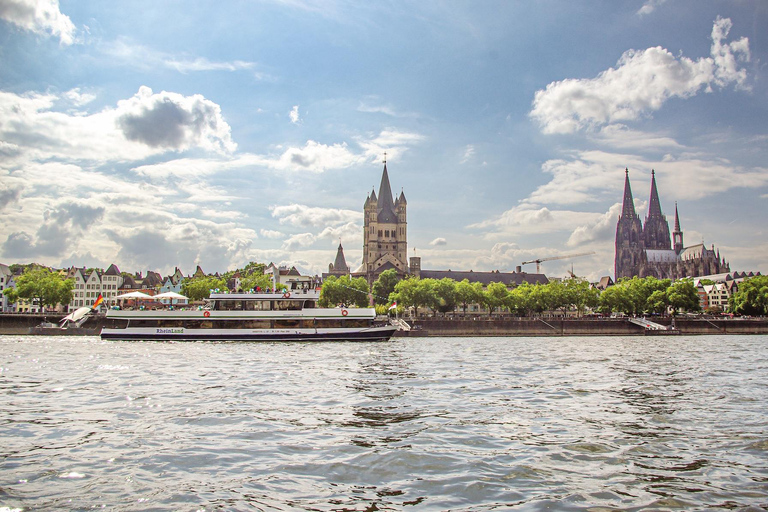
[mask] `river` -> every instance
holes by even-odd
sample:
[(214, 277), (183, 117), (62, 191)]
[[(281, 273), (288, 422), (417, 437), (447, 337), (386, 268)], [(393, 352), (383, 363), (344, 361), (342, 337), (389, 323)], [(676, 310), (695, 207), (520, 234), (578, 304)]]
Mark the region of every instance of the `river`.
[(311, 510), (315, 511), (436, 510), (680, 510), (768, 508), (768, 336), (721, 336), (513, 338), (405, 338), (386, 343), (177, 343), (103, 342), (93, 337), (0, 336), (0, 512), (36, 510)]

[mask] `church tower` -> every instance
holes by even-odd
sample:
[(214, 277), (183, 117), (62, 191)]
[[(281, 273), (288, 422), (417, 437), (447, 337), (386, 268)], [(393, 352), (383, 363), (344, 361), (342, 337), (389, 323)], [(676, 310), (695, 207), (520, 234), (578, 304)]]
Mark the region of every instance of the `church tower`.
[(628, 169), (625, 169), (625, 182), (622, 211), (617, 223), (615, 243), (615, 280), (625, 277), (632, 277), (636, 275), (641, 264), (643, 255), (643, 230), (641, 221), (635, 210), (628, 173)]
[(683, 233), (680, 227), (677, 203), (675, 203), (675, 216), (673, 234), (673, 248), (675, 252), (679, 255), (683, 251), (684, 247), (683, 238)]
[(652, 169), (652, 176), (650, 197), (648, 214), (645, 221), (643, 231), (643, 236), (645, 243), (645, 249), (658, 250), (670, 250), (671, 246), (669, 228), (668, 222), (662, 212), (656, 185), (655, 175), (655, 171)]
[(340, 243), (337, 250), (337, 254), (334, 262), (329, 265), (329, 269), (328, 274), (338, 276), (346, 276), (350, 274), (350, 269), (346, 262), (346, 261), (341, 243)]
[(384, 270), (395, 269), (399, 275), (404, 277), (408, 273), (407, 254), (407, 203), (403, 191), (395, 201), (392, 194), (385, 158), (383, 171), (378, 196), (373, 190), (364, 203), (364, 230), (363, 263), (360, 272), (365, 274), (369, 283), (373, 283)]

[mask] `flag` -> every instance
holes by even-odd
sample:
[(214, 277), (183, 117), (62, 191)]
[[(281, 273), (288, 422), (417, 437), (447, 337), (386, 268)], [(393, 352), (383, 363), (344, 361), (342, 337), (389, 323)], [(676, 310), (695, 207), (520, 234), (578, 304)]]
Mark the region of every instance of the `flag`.
[(396, 309), (397, 305), (396, 302), (393, 302), (388, 309), (389, 310)]
[(99, 295), (94, 303), (91, 307), (91, 309), (94, 309), (100, 305), (103, 301), (103, 297), (100, 293)]

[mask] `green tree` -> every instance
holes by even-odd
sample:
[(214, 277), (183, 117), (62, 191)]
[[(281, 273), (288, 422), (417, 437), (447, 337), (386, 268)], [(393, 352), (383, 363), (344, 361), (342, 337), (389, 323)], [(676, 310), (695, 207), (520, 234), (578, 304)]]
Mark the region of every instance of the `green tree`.
[(468, 279), (465, 279), (460, 282), (456, 283), (455, 294), (457, 303), (462, 305), (465, 316), (469, 304), (481, 303), (481, 301), (483, 290), (482, 284), (478, 282), (470, 283)]
[(240, 286), (242, 290), (247, 291), (252, 290), (271, 291), (273, 284), (271, 275), (255, 272), (251, 273), (240, 279)]
[(196, 278), (186, 278), (182, 283), (182, 294), (189, 298), (190, 301), (200, 301), (209, 297), (212, 290), (218, 290), (222, 292), (228, 291), (226, 287), (226, 279), (222, 277), (218, 278), (211, 276), (205, 276)]
[(435, 279), (420, 279), (412, 277), (399, 281), (395, 287), (394, 293), (391, 297), (396, 300), (399, 306), (414, 308), (414, 313), (417, 317), (419, 307), (428, 307), (436, 312), (439, 304), (435, 290)]
[(738, 290), (729, 298), (729, 308), (733, 313), (745, 315), (760, 316), (768, 314), (768, 276), (756, 276), (745, 280), (738, 285)]
[(655, 290), (650, 296), (647, 301), (648, 311), (655, 313), (660, 314), (664, 313), (667, 309), (669, 305), (669, 298), (666, 290)]
[(47, 306), (54, 307), (58, 304), (67, 305), (72, 301), (74, 285), (73, 279), (65, 279), (58, 273), (53, 272), (47, 268), (34, 266), (36, 267), (28, 267), (26, 271), (17, 278), (15, 288), (8, 288), (3, 291), (10, 302), (16, 302), (20, 299), (25, 299), (43, 308)]
[(534, 287), (527, 282), (523, 282), (523, 283), (511, 290), (508, 300), (509, 309), (514, 314), (521, 316), (528, 316), (533, 311), (531, 296)]
[(496, 282), (490, 282), (483, 294), (482, 298), (483, 304), (489, 309), (489, 316), (492, 315), (495, 310), (501, 308), (506, 308), (509, 292), (509, 291), (504, 283)]
[(396, 284), (401, 280), (395, 269), (390, 269), (381, 273), (378, 279), (373, 284), (371, 291), (374, 297), (375, 304), (384, 305), (388, 305), (390, 302), (390, 294), (394, 292)]
[(677, 281), (670, 286), (667, 292), (669, 303), (675, 313), (679, 310), (695, 312), (700, 312), (701, 308), (698, 293), (691, 279), (684, 279), (686, 280)]
[(442, 313), (448, 313), (454, 311), (456, 308), (458, 299), (456, 291), (457, 285), (454, 279), (446, 278), (434, 281), (434, 292), (437, 299), (437, 309)]
[(368, 307), (370, 290), (367, 282), (363, 277), (351, 279), (351, 276), (329, 276), (323, 283), (318, 304), (322, 307), (330, 308), (342, 305), (354, 305), (358, 307)]

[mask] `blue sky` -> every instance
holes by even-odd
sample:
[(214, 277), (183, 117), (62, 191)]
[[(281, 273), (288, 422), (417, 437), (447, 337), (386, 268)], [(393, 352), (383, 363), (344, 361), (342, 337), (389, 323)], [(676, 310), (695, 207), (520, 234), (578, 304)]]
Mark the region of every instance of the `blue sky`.
[(404, 191), (408, 202), (409, 256), (421, 256), (423, 269), (512, 270), (526, 260), (592, 252), (589, 256), (545, 262), (541, 270), (551, 276), (564, 276), (568, 268), (591, 279), (613, 274), (614, 239), (626, 167), (629, 171), (638, 212), (645, 217), (651, 170), (655, 169), (663, 211), (672, 222), (677, 201), (686, 244), (715, 244), (734, 269), (768, 271), (768, 121), (768, 3), (761, 0), (705, 1), (377, 2), (278, 0), (213, 2), (0, 0), (0, 261), (105, 267), (114, 262), (124, 271), (192, 272), (198, 263), (206, 272), (225, 271), (253, 261), (293, 264), (309, 274), (326, 271), (341, 239), (349, 265), (356, 269), (362, 258), (362, 208), (368, 194), (379, 185), (385, 150), (393, 193)]

